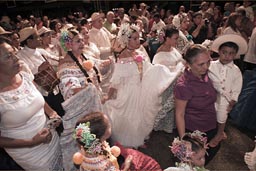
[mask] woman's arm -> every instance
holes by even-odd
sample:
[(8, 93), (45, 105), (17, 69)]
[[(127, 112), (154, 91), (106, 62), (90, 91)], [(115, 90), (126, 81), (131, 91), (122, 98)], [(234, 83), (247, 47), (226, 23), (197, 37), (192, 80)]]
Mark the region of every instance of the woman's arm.
[(187, 103), (187, 101), (183, 100), (175, 99), (175, 110), (176, 124), (177, 128), (180, 138), (182, 138), (185, 133), (185, 118), (184, 120), (185, 111)]
[(105, 96), (102, 100), (102, 104), (104, 104), (107, 100), (114, 99), (114, 96), (117, 91), (117, 89), (110, 87), (108, 92), (107, 96)]
[(43, 128), (42, 130), (35, 135), (30, 139), (17, 139), (11, 138), (0, 136), (0, 147), (5, 148), (19, 148), (28, 147), (32, 147), (39, 144), (44, 143), (49, 143), (51, 140), (52, 136), (48, 128)]

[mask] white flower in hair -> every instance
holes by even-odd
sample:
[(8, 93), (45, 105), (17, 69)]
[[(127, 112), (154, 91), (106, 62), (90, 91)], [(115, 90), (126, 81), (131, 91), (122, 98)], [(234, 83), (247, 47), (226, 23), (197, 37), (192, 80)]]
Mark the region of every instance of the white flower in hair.
[(117, 38), (120, 43), (122, 46), (123, 47), (127, 46), (129, 38), (131, 37), (132, 33), (137, 32), (139, 32), (139, 27), (133, 24), (131, 25), (128, 23), (123, 23), (121, 26), (119, 31), (118, 34)]

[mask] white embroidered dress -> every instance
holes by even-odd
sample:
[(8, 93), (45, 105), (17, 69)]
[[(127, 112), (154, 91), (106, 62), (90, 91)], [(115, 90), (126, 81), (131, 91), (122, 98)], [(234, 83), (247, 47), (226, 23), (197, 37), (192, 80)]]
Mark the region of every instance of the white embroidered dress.
[(111, 81), (111, 87), (117, 89), (116, 99), (110, 100), (106, 102), (106, 106), (107, 106), (109, 110), (109, 114), (112, 121), (112, 137), (114, 140), (119, 142), (123, 145), (129, 147), (137, 147), (144, 144), (144, 140), (149, 135), (153, 128), (155, 118), (158, 112), (161, 108), (161, 99), (160, 95), (171, 83), (174, 79), (175, 75), (170, 72), (166, 67), (161, 65), (157, 65), (153, 66), (150, 62), (144, 60), (142, 63), (143, 65), (143, 72), (142, 81), (140, 78), (140, 73), (137, 65), (131, 56), (130, 58), (124, 58), (120, 60), (115, 64), (115, 69)]
[[(0, 124), (1, 136), (18, 139), (30, 139), (34, 136), (46, 126), (47, 119), (44, 111), (44, 107), (45, 101), (40, 93), (33, 84), (32, 82), (34, 78), (31, 74), (21, 71), (22, 80), (22, 84), (16, 89), (0, 93)], [(43, 143), (33, 147), (21, 148), (4, 148), (7, 152), (20, 166), (26, 170), (60, 170), (62, 166), (61, 165), (61, 155), (59, 143), (59, 138), (56, 132), (52, 130), (52, 134), (53, 136), (51, 141), (48, 145)]]

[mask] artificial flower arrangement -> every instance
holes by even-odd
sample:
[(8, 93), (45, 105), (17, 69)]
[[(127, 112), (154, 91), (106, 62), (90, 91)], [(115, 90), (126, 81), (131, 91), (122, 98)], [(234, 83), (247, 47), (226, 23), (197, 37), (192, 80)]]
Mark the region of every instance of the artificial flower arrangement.
[(140, 75), (140, 81), (142, 81), (143, 71), (143, 63), (144, 57), (141, 55), (135, 55), (134, 58), (135, 63), (136, 62)]
[(119, 169), (119, 166), (117, 161), (117, 157), (120, 155), (121, 151), (119, 147), (115, 146), (110, 147), (106, 141), (102, 142), (96, 137), (96, 135), (91, 133), (90, 130), (90, 122), (85, 122), (87, 123), (80, 123), (76, 128), (73, 135), (73, 138), (80, 142), (81, 142), (85, 145), (81, 148), (81, 151), (80, 152), (76, 152), (73, 156), (73, 162), (78, 165), (81, 165), (84, 160), (86, 154), (93, 155), (107, 155), (110, 161), (111, 161), (116, 168)]
[[(183, 170), (191, 170), (189, 165), (191, 157), (193, 154), (194, 153), (190, 147), (189, 148), (190, 143), (186, 141), (182, 140), (181, 141), (178, 137), (173, 139), (172, 146), (170, 146), (171, 150), (171, 151), (174, 155), (176, 157), (182, 162), (180, 163), (175, 163), (176, 167), (183, 168), (185, 169)], [(192, 133), (186, 133), (189, 134), (191, 138), (195, 138), (202, 142), (204, 150), (208, 148), (207, 140), (207, 137), (203, 136), (206, 134), (197, 130)], [(210, 170), (203, 168), (205, 167), (194, 166), (192, 171), (208, 171)]]
[(88, 60), (84, 61), (82, 65), (83, 65), (84, 69), (87, 69), (85, 70), (89, 71), (93, 68), (94, 64), (95, 63), (91, 60)]
[(123, 48), (127, 46), (129, 40), (132, 34), (132, 33), (137, 32), (139, 33), (140, 28), (138, 28), (140, 27), (134, 24), (124, 23), (121, 26), (117, 36), (117, 39), (120, 44)]

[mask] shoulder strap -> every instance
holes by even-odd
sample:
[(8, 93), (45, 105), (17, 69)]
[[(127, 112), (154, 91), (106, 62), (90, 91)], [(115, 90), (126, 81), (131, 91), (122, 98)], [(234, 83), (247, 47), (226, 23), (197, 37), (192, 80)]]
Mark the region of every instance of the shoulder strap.
[[(92, 83), (91, 78), (90, 80), (89, 76), (87, 72), (79, 62), (78, 60), (71, 51), (68, 51), (68, 55), (73, 59), (78, 66), (85, 76), (88, 82)], [(85, 59), (87, 60), (86, 57)]]
[[(100, 77), (99, 72), (95, 65), (94, 64), (93, 68), (97, 76), (97, 79), (100, 84), (101, 80)], [(82, 52), (82, 57), (86, 60), (88, 60), (84, 55)]]

